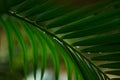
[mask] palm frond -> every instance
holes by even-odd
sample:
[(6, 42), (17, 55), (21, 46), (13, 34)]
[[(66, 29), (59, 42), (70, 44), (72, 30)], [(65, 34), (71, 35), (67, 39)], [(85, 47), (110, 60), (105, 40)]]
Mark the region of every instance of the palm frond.
[[(29, 24), (24, 23), (19, 20), (16, 19), (8, 16), (6, 20), (2, 19), (1, 18), (2, 27), (7, 26), (8, 29), (8, 26), (12, 28), (10, 29), (15, 35), (16, 38), (19, 43), (20, 49), (21, 47), (21, 52), (23, 56), (23, 60), (22, 58), (24, 64), (23, 65), (24, 75), (22, 76), (25, 76), (25, 78), (28, 72), (28, 63), (30, 59), (30, 57), (26, 57), (29, 55), (25, 46), (27, 46), (24, 44), (26, 44), (24, 40), (24, 38), (23, 38), (18, 26), (22, 26), (23, 27), (25, 31), (28, 35), (33, 51), (32, 50), (33, 56), (33, 60), (34, 76), (35, 80), (36, 78), (36, 72), (38, 64), (38, 52), (36, 52), (38, 48), (36, 44), (38, 43), (36, 43), (35, 34), (37, 38), (39, 36), (37, 36), (39, 32), (39, 35), (44, 39), (44, 43), (46, 43), (49, 50), (51, 54), (53, 60), (54, 66), (55, 76), (55, 80), (58, 80), (59, 74), (59, 62), (58, 53), (55, 53), (57, 52), (61, 52), (60, 51), (56, 51), (55, 46), (61, 46), (56, 50), (63, 50), (62, 53), (59, 53), (63, 58), (64, 56), (64, 58), (68, 72), (68, 79), (71, 79), (71, 68), (77, 68), (81, 74), (83, 78), (84, 80), (84, 78), (89, 80), (90, 79), (89, 77), (93, 75), (95, 76), (90, 78), (94, 79), (92, 80), (99, 79), (103, 79), (103, 77), (101, 77), (99, 78), (97, 74), (95, 73), (99, 71), (99, 70), (96, 66), (90, 63), (86, 58), (81, 55), (81, 56), (76, 52), (78, 51), (73, 50), (70, 46), (65, 44), (61, 42), (55, 38), (51, 38), (54, 36), (47, 35), (42, 32), (40, 32), (40, 30), (36, 28)], [(70, 68), (70, 64), (72, 64), (76, 66), (77, 67), (71, 66)], [(103, 73), (99, 72), (99, 75), (103, 75)], [(40, 45), (43, 46), (40, 48), (44, 48), (44, 45)], [(12, 34), (11, 32), (9, 36), (12, 36)], [(13, 56), (13, 52), (12, 54), (9, 55)], [(14, 60), (13, 57), (12, 56), (12, 60)], [(14, 61), (12, 62), (11, 60), (12, 64), (12, 66)], [(41, 69), (44, 69), (45, 67), (43, 64), (44, 68)], [(110, 78), (105, 77), (108, 79)], [(47, 53), (47, 51), (44, 52)], [(14, 71), (14, 70), (15, 69), (11, 70)], [(46, 56), (45, 54), (44, 56)], [(5, 22), (6, 21), (8, 22)], [(32, 28), (29, 28), (30, 27)], [(59, 49), (60, 48), (62, 49)], [(76, 53), (78, 54), (75, 54)], [(71, 62), (68, 62), (69, 61)], [(44, 72), (43, 73), (44, 75)], [(87, 73), (89, 74), (86, 74)]]
[[(9, 3), (10, 8), (5, 8), (9, 15), (20, 19), (29, 23), (34, 28), (29, 28), (24, 25), (22, 25), (24, 23), (18, 23), (24, 27), (26, 31), (29, 36), (30, 36), (31, 44), (33, 46), (34, 66), (34, 72), (35, 70), (36, 71), (38, 58), (37, 57), (37, 49), (35, 41), (33, 39), (33, 34), (35, 34), (39, 40), (42, 39), (43, 42), (39, 42), (42, 46), (42, 43), (45, 42), (51, 53), (54, 65), (55, 73), (56, 80), (58, 79), (59, 71), (59, 61), (58, 54), (55, 53), (58, 51), (54, 50), (54, 49), (56, 45), (62, 47), (63, 51), (66, 55), (65, 54), (61, 54), (64, 59), (66, 62), (66, 66), (68, 70), (68, 79), (70, 79), (70, 74), (71, 76), (69, 64), (71, 64), (71, 62), (77, 67), (82, 77), (81, 79), (90, 80), (105, 80), (109, 79), (109, 78), (87, 59), (81, 54), (78, 52), (85, 53), (92, 53), (90, 54), (98, 53), (102, 53), (102, 56), (98, 56), (94, 55), (91, 60), (98, 61), (106, 60), (110, 62), (111, 61), (116, 61), (111, 63), (117, 65), (111, 68), (116, 69), (120, 68), (119, 67), (119, 57), (120, 57), (119, 53), (120, 49), (119, 50), (120, 44), (119, 46), (120, 29), (119, 24), (120, 26), (120, 6), (119, 8), (120, 1), (118, 0), (112, 1), (114, 0), (103, 0), (97, 1), (93, 0), (85, 1), (81, 1), (81, 3), (76, 4), (77, 1), (62, 1), (46, 0), (41, 1), (35, 0), (28, 0), (22, 1), (24, 0), (17, 1), (11, 0), (9, 1), (14, 1), (14, 3), (10, 2)], [(27, 65), (26, 64), (25, 50), (25, 46), (23, 45), (23, 41), (21, 38), (21, 34), (17, 34), (20, 32), (16, 29), (18, 28), (13, 28), (16, 36), (16, 38), (20, 38), (19, 42), (22, 47), (24, 58), (24, 65)], [(43, 54), (43, 59), (42, 75), (43, 77), (45, 66), (46, 66), (46, 55), (44, 55), (44, 53), (48, 52), (44, 52), (46, 47), (41, 47)], [(113, 72), (113, 74), (119, 75), (119, 70), (115, 70), (115, 71), (107, 71), (105, 72), (110, 74)], [(11, 37), (8, 37), (8, 39), (10, 47), (12, 47), (11, 44), (12, 41), (10, 41)], [(112, 65), (109, 63), (102, 64), (102, 66), (106, 66), (108, 69), (107, 65)], [(45, 32), (45, 34), (41, 32), (39, 32), (38, 28)], [(79, 49), (75, 49), (73, 48), (77, 46), (81, 47)], [(67, 57), (71, 59), (70, 63), (68, 63), (68, 62)], [(12, 56), (10, 56), (10, 63), (12, 63)], [(4, 23), (6, 22), (2, 22), (3, 26), (8, 25)], [(13, 21), (7, 24), (13, 25)], [(107, 53), (112, 53), (114, 54), (103, 55)], [(7, 36), (11, 35), (7, 32), (6, 28)], [(110, 80), (120, 79), (118, 78), (114, 78)], [(34, 73), (34, 77), (36, 76), (35, 71)], [(24, 69), (24, 72), (26, 72), (26, 69)], [(94, 75), (94, 77), (90, 76)], [(12, 55), (12, 51), (11, 54), (9, 55)], [(35, 29), (35, 31), (32, 30)], [(75, 6), (73, 7), (70, 6)], [(2, 10), (1, 8), (0, 11)], [(36, 35), (41, 35), (39, 36)], [(110, 58), (107, 57), (112, 57)], [(25, 66), (23, 67), (26, 68)], [(117, 68), (115, 67), (118, 66)]]

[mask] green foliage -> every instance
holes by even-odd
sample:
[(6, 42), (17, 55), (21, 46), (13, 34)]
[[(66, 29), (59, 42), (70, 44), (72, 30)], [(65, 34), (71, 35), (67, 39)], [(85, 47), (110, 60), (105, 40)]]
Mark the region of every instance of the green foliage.
[[(38, 68), (40, 64), (41, 68), (41, 80), (43, 79), (44, 74), (47, 64), (47, 59), (51, 56), (53, 63), (55, 76), (55, 80), (59, 80), (60, 64), (60, 56), (62, 57), (65, 63), (67, 71), (68, 76), (68, 80), (72, 80), (72, 74), (74, 69), (75, 80), (110, 80), (110, 79), (106, 74), (120, 75), (120, 70), (119, 72), (120, 64), (119, 65), (120, 57), (120, 53), (119, 55), (120, 49), (120, 14), (120, 0), (103, 0), (95, 1), (97, 0), (79, 1), (82, 3), (77, 3), (76, 4), (77, 0), (70, 1), (66, 0), (67, 1), (61, 0), (62, 1), (48, 0), (12, 0), (8, 0), (6, 2), (2, 0), (0, 2), (1, 5), (0, 8), (0, 12), (4, 13), (4, 15), (2, 15), (0, 19), (0, 23), (1, 27), (5, 30), (8, 42), (9, 57), (9, 61), (11, 72), (9, 73), (13, 73), (14, 76), (16, 72), (17, 73), (21, 74), (19, 75), (26, 78), (26, 77), (29, 72), (30, 72), (28, 68), (29, 62), (30, 60), (33, 63), (34, 79), (36, 79), (36, 71)], [(19, 54), (15, 57), (21, 60), (15, 61), (14, 56), (16, 53), (15, 54), (14, 49), (15, 43), (13, 37), (15, 37), (15, 38), (19, 44), (20, 50)], [(24, 30), (28, 38), (28, 42), (30, 43), (31, 49), (30, 53), (28, 52), (29, 50), (27, 45), (28, 45), (25, 41), (25, 34), (23, 35), (20, 30), (21, 28)], [(95, 64), (90, 61), (108, 61), (108, 63), (103, 63), (97, 66), (93, 65)], [(81, 53), (92, 53), (90, 54), (95, 56), (91, 57), (90, 56), (90, 60), (86, 58), (84, 54)], [(108, 71), (102, 72), (99, 68), (112, 68)], [(23, 69), (23, 74), (19, 73), (19, 69)], [(95, 53), (101, 53), (101, 55), (96, 57)], [(119, 78), (111, 78), (111, 80), (119, 80)], [(13, 67), (14, 64), (19, 64), (15, 67)], [(79, 47), (79, 49), (75, 48), (73, 47)], [(4, 6), (3, 3), (5, 3), (6, 4)], [(42, 58), (41, 60), (39, 59)], [(115, 70), (110, 70), (113, 69)]]

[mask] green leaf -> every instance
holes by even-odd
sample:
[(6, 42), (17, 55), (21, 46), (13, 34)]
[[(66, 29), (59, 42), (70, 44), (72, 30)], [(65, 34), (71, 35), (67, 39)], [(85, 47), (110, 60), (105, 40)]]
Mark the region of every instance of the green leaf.
[[(120, 26), (120, 19), (119, 18), (115, 18), (117, 19), (113, 19), (112, 21), (105, 22), (101, 21), (100, 23), (96, 23), (95, 25), (86, 26), (89, 28), (82, 29), (68, 34), (61, 37), (64, 39), (76, 38), (88, 36), (92, 35), (101, 34), (115, 30), (120, 29), (119, 24)], [(101, 24), (101, 22), (102, 22), (102, 23)]]
[(120, 67), (120, 62), (116, 62), (112, 63), (108, 63), (100, 65), (98, 66), (104, 68), (108, 68), (119, 69)]
[(12, 32), (9, 26), (7, 25), (9, 24), (5, 22), (3, 18), (0, 18), (0, 22), (5, 31), (7, 36), (8, 43), (9, 57), (9, 64), (11, 69), (12, 69), (13, 63), (13, 43)]
[(8, 3), (12, 8), (12, 6), (16, 6), (25, 1), (26, 0), (5, 0), (9, 2)]
[[(61, 4), (61, 2), (65, 2), (62, 0), (63, 1), (57, 2), (61, 5), (60, 6), (56, 3), (54, 3), (54, 0), (41, 0), (43, 1), (35, 0), (19, 0), (17, 1), (9, 0), (10, 5), (6, 4), (9, 6), (9, 11), (10, 12), (6, 12), (7, 9), (4, 11), (10, 16), (15, 17), (27, 22), (27, 26), (25, 22), (20, 23), (16, 21), (18, 20), (16, 19), (12, 18), (12, 22), (10, 17), (10, 22), (6, 22), (11, 26), (12, 24), (12, 27), (10, 27), (13, 31), (21, 48), (24, 59), (24, 73), (28, 71), (25, 71), (25, 64), (27, 67), (27, 58), (29, 58), (30, 57), (26, 55), (23, 53), (27, 53), (26, 46), (25, 42), (24, 44), (23, 36), (20, 31), (18, 27), (22, 25), (23, 28), (25, 28), (25, 31), (29, 37), (29, 41), (31, 41), (31, 45), (33, 50), (34, 63), (33, 61), (34, 69), (34, 77), (36, 77), (36, 71), (38, 63), (37, 61), (38, 59), (37, 52), (38, 46), (36, 42), (37, 42), (38, 39), (40, 45), (39, 46), (41, 45), (40, 49), (42, 53), (42, 58), (41, 69), (42, 69), (41, 80), (43, 77), (46, 65), (47, 55), (48, 51), (50, 51), (53, 60), (55, 76), (55, 79), (58, 80), (59, 74), (59, 54), (62, 56), (66, 64), (68, 79), (69, 80), (71, 80), (71, 75), (74, 68), (76, 74), (79, 73), (77, 74), (75, 79), (78, 80), (78, 79), (83, 80), (110, 80), (105, 74), (88, 59), (85, 57), (75, 49), (74, 50), (74, 46), (85, 46), (84, 50), (80, 48), (81, 52), (110, 52), (108, 53), (115, 52), (119, 52), (120, 50), (119, 39), (120, 35), (119, 32), (120, 26), (119, 28), (120, 22), (120, 14), (119, 16), (120, 11), (119, 7), (120, 1), (118, 0), (112, 1), (114, 0), (107, 0), (95, 1), (93, 0), (80, 2), (80, 6), (76, 5), (76, 8), (72, 9), (71, 8), (72, 4), (67, 6), (63, 4)], [(111, 61), (120, 61), (119, 58), (119, 54), (112, 54), (100, 56), (97, 57), (95, 54), (93, 60), (98, 61), (106, 60)], [(117, 62), (107, 64), (109, 63), (104, 64), (104, 65), (110, 67), (107, 65), (115, 64), (112, 68), (116, 68), (118, 67)], [(71, 39), (73, 38), (74, 40), (69, 42), (74, 44), (73, 46), (68, 44), (69, 41), (63, 39)], [(62, 36), (62, 40), (58, 35), (54, 34), (54, 32)], [(84, 40), (79, 40), (74, 38), (82, 38), (80, 37), (84, 38)], [(66, 1), (68, 5), (72, 1)], [(92, 38), (87, 38), (86, 39), (87, 35), (88, 37), (93, 36)], [(61, 33), (66, 33), (68, 34), (63, 34), (61, 35)], [(4, 22), (7, 21), (6, 19)], [(12, 4), (12, 7), (10, 6)], [(9, 36), (12, 37), (12, 35)], [(73, 3), (74, 5), (74, 0)], [(53, 29), (48, 29), (51, 28)], [(87, 48), (85, 47), (88, 46)], [(60, 50), (58, 49), (61, 48)]]
[(25, 53), (27, 53), (26, 49), (27, 51), (25, 43), (23, 39), (23, 37), (18, 27), (15, 22), (11, 19), (8, 19), (8, 26), (10, 26), (11, 27), (13, 32), (14, 32), (15, 36), (17, 39), (19, 43), (20, 47), (22, 51), (24, 64), (23, 67), (24, 65), (24, 71), (25, 77), (26, 79), (27, 69), (27, 54)]
[(73, 64), (69, 57), (68, 56), (67, 58), (68, 54), (66, 54), (66, 52), (62, 46), (61, 48), (61, 45), (57, 43), (56, 39), (55, 41), (58, 46), (55, 45), (56, 48), (57, 46), (57, 52), (59, 52), (59, 55), (60, 53), (63, 58), (64, 59), (67, 71), (68, 80), (72, 80), (72, 70)]
[[(46, 43), (44, 39), (44, 37), (40, 36), (42, 35), (40, 34), (45, 35), (41, 33), (43, 32), (37, 30), (36, 28), (35, 30), (35, 34), (39, 41), (41, 48), (42, 57), (41, 66), (41, 80), (43, 79), (44, 74), (46, 66), (47, 55), (47, 51), (46, 53), (47, 50), (47, 46)], [(44, 46), (43, 47), (43, 45), (44, 45)]]
[[(96, 22), (97, 20), (97, 22), (102, 20), (103, 21), (104, 19), (105, 22), (110, 20), (114, 18), (115, 16), (120, 14), (120, 9), (113, 9), (113, 10), (106, 12), (96, 15), (93, 15), (84, 19), (79, 20), (66, 25), (63, 25), (63, 27), (61, 26), (63, 28), (61, 28), (54, 33), (58, 34), (71, 32), (82, 29), (86, 27), (87, 27), (88, 24), (88, 26)], [(86, 25), (86, 23), (87, 23), (87, 24)]]
[[(99, 77), (101, 78), (97, 77), (102, 75), (102, 73), (98, 73), (100, 74), (98, 75), (96, 74), (98, 70), (98, 72), (100, 71), (94, 67), (96, 66), (93, 65), (86, 59), (81, 55), (80, 55), (76, 53), (78, 52), (74, 51), (69, 47), (66, 47), (63, 43), (61, 46), (68, 51), (66, 52), (70, 54), (67, 54), (71, 57), (71, 61), (72, 59), (75, 64), (76, 66), (77, 64), (78, 68), (82, 74), (82, 75), (84, 78), (89, 80), (89, 78), (91, 75), (91, 74), (95, 76), (90, 78), (94, 79), (92, 80), (97, 79), (105, 79), (103, 77)], [(56, 40), (61, 44), (61, 42), (59, 40), (55, 39)], [(81, 79), (83, 79), (82, 76)], [(75, 52), (76, 54), (74, 54)], [(87, 75), (86, 73), (87, 71)], [(65, 46), (62, 46), (63, 45)], [(81, 71), (81, 69), (82, 69), (82, 70)]]
[(52, 39), (51, 41), (49, 36), (45, 36), (47, 41), (46, 41), (49, 49), (51, 52), (52, 57), (54, 65), (55, 75), (55, 80), (58, 80), (59, 76), (59, 62), (58, 55), (54, 49), (55, 47), (54, 46), (54, 42), (53, 44)]
[[(24, 12), (24, 11), (29, 9), (38, 4), (42, 2), (43, 1), (35, 0), (27, 0), (23, 1), (21, 5), (20, 4), (16, 10), (17, 14), (18, 13)], [(34, 4), (33, 5), (33, 3), (34, 3)]]
[[(36, 5), (30, 9), (28, 10), (26, 10), (28, 11), (24, 13), (25, 17), (28, 17), (38, 15), (41, 13), (42, 13), (54, 7), (56, 5), (53, 5), (51, 6), (50, 0), (46, 1), (47, 0), (43, 0), (43, 2), (42, 2), (38, 5)], [(40, 4), (41, 4), (41, 5), (40, 6)]]
[(109, 74), (116, 75), (120, 76), (120, 70), (114, 70), (112, 71), (106, 71), (105, 73)]
[(99, 56), (93, 57), (92, 60), (99, 61), (120, 61), (120, 57), (119, 59), (120, 55), (119, 53), (115, 53), (117, 54), (111, 54)]
[[(67, 13), (67, 10), (63, 10), (64, 7), (58, 6), (56, 6), (56, 7), (48, 10), (41, 14), (39, 14), (41, 15), (37, 17), (36, 20), (38, 22), (46, 21), (52, 19), (61, 15)], [(59, 12), (59, 13), (58, 14), (58, 12)]]
[(110, 80), (120, 80), (120, 78), (113, 78)]
[(114, 3), (110, 1), (112, 0), (105, 0), (107, 1), (101, 0), (103, 1), (99, 1), (94, 4), (91, 4), (78, 9), (79, 10), (72, 11), (72, 12), (65, 15), (61, 17), (57, 18), (57, 19), (52, 21), (45, 26), (48, 28), (52, 28), (64, 25), (72, 22), (83, 18), (86, 17), (87, 17), (99, 11), (106, 9), (106, 8), (114, 5), (119, 3), (119, 0), (118, 2), (114, 2)]
[[(7, 1), (5, 0), (0, 0), (0, 16), (4, 14), (6, 11), (7, 13), (9, 6), (8, 8)], [(4, 8), (3, 9), (3, 7), (4, 7)]]
[[(55, 45), (52, 41), (52, 40), (49, 36), (45, 35), (46, 36), (43, 36), (43, 38), (47, 45), (50, 51), (53, 61), (55, 74), (55, 79), (58, 80), (59, 76), (59, 64), (58, 53), (57, 55), (56, 50), (53, 49), (55, 48), (54, 45)], [(40, 33), (39, 34), (43, 35), (43, 33), (38, 32)]]
[(36, 41), (34, 35), (33, 31), (28, 27), (32, 27), (30, 25), (26, 25), (25, 22), (23, 22), (19, 20), (19, 24), (23, 27), (29, 38), (32, 48), (33, 58), (34, 56), (33, 60), (34, 58), (34, 64), (33, 62), (34, 70), (34, 76), (35, 80), (36, 80), (36, 73), (38, 65), (38, 49)]
[(99, 45), (108, 44), (115, 43), (119, 43), (120, 41), (120, 33), (115, 33), (117, 34), (112, 34), (101, 36), (94, 36), (96, 37), (86, 39), (81, 41), (78, 41), (72, 44), (75, 46), (86, 46)]
[(119, 49), (120, 45), (118, 44), (109, 44), (111, 45), (106, 45), (96, 46), (88, 48), (82, 49), (82, 52), (96, 52), (94, 53), (101, 52), (119, 52), (120, 51), (120, 47)]

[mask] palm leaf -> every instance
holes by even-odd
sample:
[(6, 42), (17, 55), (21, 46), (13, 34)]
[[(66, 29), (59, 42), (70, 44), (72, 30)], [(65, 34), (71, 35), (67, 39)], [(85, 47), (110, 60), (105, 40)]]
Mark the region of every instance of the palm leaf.
[[(90, 76), (91, 76), (90, 73), (93, 73), (95, 75), (94, 77), (92, 77), (92, 79), (96, 79), (96, 78), (99, 79), (99, 77), (95, 74), (96, 73), (96, 70), (94, 69), (95, 67), (99, 70), (96, 66), (95, 66), (88, 61), (85, 57), (81, 56), (81, 58), (80, 58), (77, 56), (78, 54), (76, 55), (76, 54), (73, 54), (73, 51), (71, 52), (72, 49), (69, 46), (66, 45), (66, 48), (65, 45), (64, 46), (67, 51), (63, 51), (68, 53), (70, 53), (66, 56), (66, 59), (67, 59), (67, 56), (68, 58), (71, 58), (74, 62), (75, 65), (77, 65), (77, 69), (79, 67), (83, 68), (83, 70), (82, 70), (82, 75), (86, 76), (84, 78), (89, 79)], [(53, 60), (54, 66), (55, 67), (55, 79), (57, 80), (58, 79), (58, 75), (59, 75), (59, 62), (58, 62), (58, 58), (57, 57), (59, 57), (57, 56), (58, 54), (56, 54), (56, 50), (54, 50), (54, 43), (51, 42), (51, 38), (49, 38), (48, 36), (45, 37), (45, 40), (47, 42), (48, 48), (50, 49)], [(36, 76), (36, 68), (38, 67), (36, 66), (37, 65), (37, 61), (35, 56), (37, 55), (36, 52), (33, 51), (34, 55), (33, 56), (34, 58), (33, 59), (34, 59), (34, 62), (33, 62), (34, 63), (34, 70), (35, 72), (34, 72), (34, 77)], [(23, 65), (24, 66), (24, 72), (25, 72), (25, 74), (27, 73), (27, 67), (26, 66), (27, 66), (27, 64), (25, 64), (26, 61), (24, 61), (24, 58), (25, 58), (25, 60), (27, 59), (25, 58), (25, 54), (28, 55), (26, 54), (27, 52), (26, 53), (22, 52), (24, 57), (23, 57), (24, 65)], [(35, 44), (35, 43), (31, 43), (31, 44), (34, 47), (34, 45), (33, 44)], [(92, 69), (89, 68), (90, 65), (91, 64), (92, 67), (91, 67)], [(89, 71), (89, 74), (84, 74)], [(21, 42), (23, 41), (23, 38), (21, 38)], [(13, 20), (17, 21), (17, 19), (13, 19)], [(46, 40), (49, 40), (50, 42), (47, 42)], [(70, 71), (68, 76), (70, 77)], [(27, 34), (30, 34), (30, 33), (28, 33), (27, 31), (26, 32)], [(22, 26), (26, 27), (25, 25), (22, 25)], [(24, 28), (25, 30), (28, 30), (28, 29)], [(15, 24), (14, 22), (11, 22)], [(17, 24), (16, 24), (16, 27), (17, 27)], [(19, 36), (16, 36), (16, 38)], [(32, 40), (33, 37), (30, 40)], [(70, 70), (69, 67), (67, 67)], [(99, 74), (102, 75), (102, 73)], [(18, 31), (16, 31), (17, 33)], [(21, 45), (23, 44), (21, 43)], [(35, 48), (37, 48), (36, 46)], [(86, 64), (84, 62), (86, 62)], [(27, 76), (25, 75), (25, 77)], [(19, 30), (19, 29), (16, 29)], [(68, 64), (68, 63), (65, 63)], [(71, 78), (68, 78), (71, 79)], [(33, 35), (31, 34), (31, 35)], [(26, 49), (26, 50), (28, 50)], [(65, 57), (65, 56), (63, 55)], [(81, 61), (83, 61), (81, 62)], [(81, 65), (83, 65), (81, 66)], [(9, 17), (10, 18), (10, 17)], [(8, 20), (9, 20), (9, 19)], [(15, 32), (15, 31), (14, 31)], [(34, 31), (35, 32), (35, 31)], [(20, 32), (19, 32), (20, 33)], [(43, 35), (43, 34), (42, 34)], [(22, 36), (22, 35), (21, 36)], [(43, 36), (44, 37), (44, 36)], [(19, 39), (18, 40), (19, 40)], [(25, 44), (25, 43), (24, 43)], [(36, 49), (35, 49), (36, 50)], [(47, 52), (46, 52), (47, 53)], [(55, 54), (56, 54), (56, 55)], [(68, 56), (69, 56), (69, 57)], [(29, 59), (28, 59), (29, 60)], [(66, 61), (66, 60), (65, 60)], [(71, 63), (71, 62), (70, 62)], [(78, 64), (79, 63), (79, 64)], [(89, 70), (90, 69), (90, 70)], [(91, 72), (92, 71), (92, 72)], [(96, 77), (95, 77), (96, 76)], [(102, 78), (102, 77), (101, 77)], [(107, 78), (107, 77), (106, 77)]]
[[(61, 54), (64, 59), (65, 60), (68, 71), (68, 79), (70, 80), (70, 77), (71, 73), (70, 68), (68, 65), (72, 63), (77, 67), (79, 74), (83, 77), (80, 79), (91, 80), (108, 80), (109, 78), (97, 67), (90, 61), (79, 52), (94, 54), (92, 60), (96, 60), (99, 61), (104, 60), (104, 59), (109, 61), (114, 60), (119, 57), (114, 54), (114, 51), (118, 53), (117, 55), (119, 55), (119, 37), (120, 36), (119, 32), (120, 26), (119, 28), (120, 20), (120, 10), (119, 6), (120, 2), (119, 0), (113, 1), (114, 0), (109, 0), (103, 1), (105, 0), (97, 1), (92, 0), (88, 1), (83, 1), (83, 3), (75, 5), (76, 3), (78, 1), (74, 0), (75, 4), (71, 4), (72, 0), (71, 2), (64, 1), (57, 2), (53, 0), (45, 0), (41, 1), (33, 0), (19, 1), (9, 0), (4, 13), (10, 14), (9, 15), (8, 18), (12, 19), (9, 16), (17, 17), (18, 19), (13, 19), (13, 21), (16, 20), (17, 22), (19, 18), (21, 20), (26, 21), (18, 24), (20, 25), (24, 28), (26, 32), (30, 37), (31, 42), (33, 49), (34, 63), (33, 61), (34, 67), (34, 77), (36, 76), (37, 62), (38, 58), (37, 57), (37, 46), (35, 42), (35, 40), (33, 40), (34, 34), (33, 36), (34, 33), (39, 40), (43, 38), (43, 42), (47, 43), (47, 47), (51, 53), (53, 61), (55, 72), (55, 79), (58, 80), (59, 70), (59, 60), (57, 51), (54, 46), (56, 45), (62, 47), (64, 53), (68, 54), (67, 55)], [(18, 41), (22, 47), (20, 48), (23, 50), (24, 64), (24, 71), (26, 75), (27, 73), (26, 68), (27, 64), (26, 61), (25, 48), (22, 37), (21, 33), (19, 32), (17, 28), (11, 28), (14, 30), (15, 34), (18, 39)], [(42, 76), (43, 76), (46, 63), (46, 56), (44, 55), (42, 71)], [(105, 72), (110, 74), (113, 72), (113, 74), (119, 75), (119, 70), (114, 70), (116, 71), (114, 71), (109, 71)], [(96, 57), (95, 53), (99, 53), (99, 52), (103, 54), (103, 56), (100, 56)], [(5, 28), (4, 26), (6, 25), (4, 20), (0, 23), (2, 23), (3, 28)], [(32, 26), (32, 28), (28, 27), (22, 24), (28, 24)], [(72, 47), (77, 47), (75, 46), (80, 46), (80, 51), (78, 48), (77, 50)], [(10, 59), (10, 63), (12, 63), (12, 52), (10, 52), (11, 54)], [(106, 52), (113, 53), (112, 55), (108, 53), (108, 56), (104, 55)], [(46, 47), (42, 45), (41, 49), (44, 51)], [(67, 58), (70, 58), (70, 63), (67, 63)], [(119, 66), (119, 62), (115, 62), (112, 64), (115, 64)], [(6, 24), (15, 24), (17, 23), (11, 22), (10, 22)], [(9, 46), (11, 43), (8, 36)], [(10, 32), (6, 30), (7, 35), (7, 37), (9, 33)], [(113, 57), (113, 59), (110, 59), (106, 57)], [(110, 65), (109, 63), (105, 63), (104, 65)], [(113, 78), (113, 80), (118, 79), (120, 78)], [(46, 50), (43, 54), (48, 52)], [(41, 37), (37, 36), (38, 33)], [(1, 1), (2, 4), (5, 1)], [(1, 12), (4, 9), (0, 9)], [(68, 43), (72, 44), (74, 45), (69, 45)], [(113, 67), (111, 68), (115, 69), (117, 68)], [(71, 6), (75, 6), (76, 7), (71, 7)], [(13, 1), (13, 3), (11, 2), (9, 1)], [(4, 5), (0, 6), (3, 7)], [(116, 60), (119, 61), (119, 59)], [(108, 68), (110, 67), (105, 67)], [(118, 66), (117, 69), (119, 68)], [(94, 75), (93, 77), (91, 76)]]

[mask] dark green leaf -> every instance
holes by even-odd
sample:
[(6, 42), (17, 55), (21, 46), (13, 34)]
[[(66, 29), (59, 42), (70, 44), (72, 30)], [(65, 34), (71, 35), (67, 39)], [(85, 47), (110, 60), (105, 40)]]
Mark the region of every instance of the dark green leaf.
[(71, 32), (82, 29), (86, 27), (88, 27), (86, 25), (90, 26), (88, 25), (90, 25), (102, 20), (103, 21), (104, 20), (106, 22), (114, 18), (115, 16), (120, 14), (120, 9), (113, 9), (113, 10), (100, 14), (91, 16), (87, 18), (80, 20), (79, 20), (75, 22), (73, 22), (67, 25), (62, 26), (64, 27), (60, 26), (63, 27), (55, 32), (57, 34)]
[(119, 44), (113, 45), (115, 44), (112, 45), (111, 43), (110, 45), (106, 45), (96, 46), (88, 48), (83, 49), (82, 52), (96, 52), (94, 53), (101, 52), (116, 52), (120, 51), (120, 47), (119, 49), (120, 45)]
[(111, 68), (116, 69), (120, 69), (120, 62), (117, 62), (113, 63), (108, 63), (100, 65), (99, 66), (99, 67), (106, 68)]
[(114, 2), (110, 2), (113, 0), (105, 0), (107, 1), (102, 0), (102, 1), (99, 2), (99, 1), (93, 4), (85, 6), (77, 10), (73, 11), (72, 12), (65, 15), (56, 19), (57, 20), (54, 20), (45, 26), (48, 28), (51, 28), (61, 26), (72, 22), (83, 18), (86, 17), (87, 17), (99, 11), (106, 9), (106, 8), (114, 5), (119, 3), (119, 1), (117, 2), (112, 3)]
[(92, 38), (87, 39), (73, 43), (74, 46), (87, 46), (96, 45), (100, 45), (107, 44), (120, 42), (120, 33), (116, 33), (118, 34), (113, 34), (101, 36), (97, 36), (96, 38), (96, 36)]
[[(110, 32), (110, 31), (117, 30), (117, 29), (120, 29), (120, 19), (119, 18), (117, 18), (111, 21), (108, 21), (108, 22), (103, 22), (101, 21), (100, 23), (96, 23), (96, 25), (87, 26), (88, 28), (82, 29), (82, 30), (79, 30), (63, 36), (62, 38), (64, 38), (64, 39), (70, 39), (70, 38), (79, 38), (79, 37), (85, 37), (85, 36), (96, 35), (96, 34), (102, 34), (102, 33)], [(101, 22), (102, 22), (102, 23)]]
[(118, 54), (111, 54), (100, 56), (93, 57), (92, 60), (103, 61), (120, 61), (120, 53), (116, 53)]
[(41, 16), (37, 16), (39, 17), (35, 20), (38, 22), (46, 21), (52, 19), (61, 15), (67, 13), (68, 10), (65, 10), (64, 7), (56, 6), (55, 8), (47, 10), (47, 11), (41, 14), (39, 15)]
[[(25, 15), (26, 17), (35, 16), (44, 12), (54, 7), (56, 5), (53, 5), (49, 2), (51, 1), (47, 1), (43, 0), (44, 1), (40, 4), (42, 5), (36, 5), (30, 9), (26, 12), (25, 12), (24, 16)], [(51, 5), (52, 5), (52, 6), (51, 7)]]
[(113, 78), (110, 80), (120, 80), (120, 78)]
[(114, 70), (112, 71), (106, 71), (105, 73), (109, 74), (116, 75), (120, 76), (120, 70)]
[(16, 12), (19, 13), (29, 9), (36, 5), (41, 3), (41, 2), (45, 0), (40, 1), (38, 0), (27, 0), (25, 1), (17, 8)]

